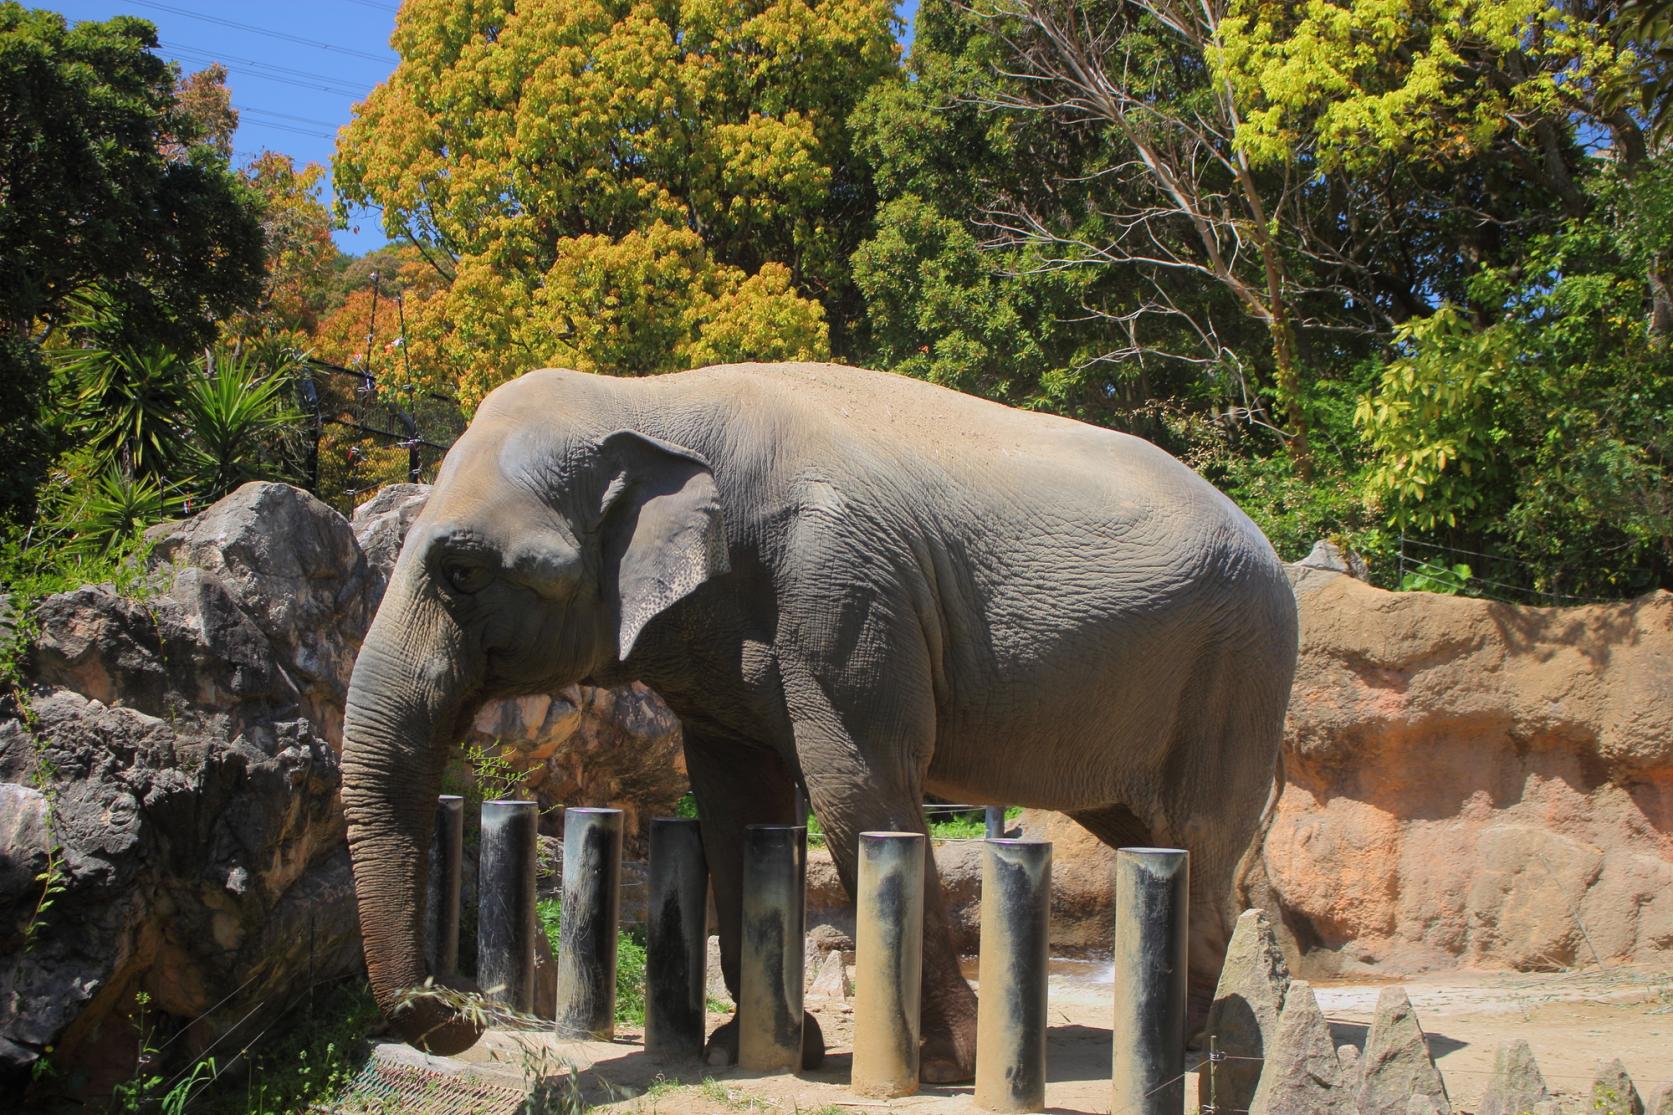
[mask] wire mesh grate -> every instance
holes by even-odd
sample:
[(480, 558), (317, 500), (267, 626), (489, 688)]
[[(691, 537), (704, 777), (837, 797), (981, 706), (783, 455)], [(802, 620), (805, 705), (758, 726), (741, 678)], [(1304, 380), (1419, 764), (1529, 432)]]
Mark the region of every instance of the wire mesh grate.
[(442, 1072), (411, 1065), (389, 1063), (374, 1056), (330, 1104), (313, 1107), (313, 1115), (367, 1115), (402, 1112), (423, 1112), (427, 1115), (509, 1115), (520, 1110), (525, 1098), (523, 1091), (484, 1080), (475, 1074)]

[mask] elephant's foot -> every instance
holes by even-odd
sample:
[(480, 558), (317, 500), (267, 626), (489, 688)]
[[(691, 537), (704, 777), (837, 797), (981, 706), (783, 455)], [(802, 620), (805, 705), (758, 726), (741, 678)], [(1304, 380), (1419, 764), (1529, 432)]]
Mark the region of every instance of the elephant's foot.
[[(704, 1060), (709, 1066), (719, 1068), (735, 1065), (739, 1059), (739, 1028), (736, 1014), (710, 1035), (704, 1051)], [(804, 1012), (803, 1022), (801, 1066), (802, 1070), (814, 1070), (822, 1066), (825, 1054), (825, 1044), (821, 1028), (816, 1018), (809, 1013)]]
[(968, 1025), (956, 1025), (947, 1029), (925, 1034), (920, 1053), (920, 1081), (929, 1084), (959, 1084), (973, 1081), (975, 1073), (976, 1043), (974, 1020)]

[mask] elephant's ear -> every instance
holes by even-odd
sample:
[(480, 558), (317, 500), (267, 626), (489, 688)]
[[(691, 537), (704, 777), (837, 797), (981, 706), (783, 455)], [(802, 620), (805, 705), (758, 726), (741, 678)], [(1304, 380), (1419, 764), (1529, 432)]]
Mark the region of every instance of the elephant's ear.
[(610, 434), (600, 442), (601, 456), (614, 473), (601, 502), (602, 576), (605, 597), (613, 609), (620, 659), (626, 661), (644, 627), (657, 615), (698, 588), (705, 581), (728, 570), (724, 524), (718, 490), (708, 462), (690, 450), (640, 433), (624, 430)]

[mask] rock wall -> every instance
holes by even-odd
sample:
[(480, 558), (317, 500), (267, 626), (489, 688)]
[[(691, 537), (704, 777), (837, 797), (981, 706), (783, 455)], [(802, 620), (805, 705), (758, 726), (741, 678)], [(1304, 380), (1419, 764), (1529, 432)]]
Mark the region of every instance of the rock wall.
[(1541, 969), (1603, 961), (1664, 959), (1673, 946), (1673, 594), (1657, 593), (1628, 603), (1571, 608), (1532, 608), (1433, 594), (1384, 592), (1340, 573), (1297, 566), (1293, 577), (1301, 614), (1301, 656), (1285, 733), (1286, 786), (1262, 851), (1264, 870), (1285, 925), (1304, 954), (1303, 975), (1374, 967), (1401, 972), (1455, 964)]
[[(312, 985), (360, 970), (359, 935), (338, 796), (342, 714), (353, 659), (426, 488), (394, 486), (359, 508), (352, 524), (308, 494), (281, 484), (251, 484), (189, 521), (155, 529), (148, 587), (135, 599), (92, 585), (41, 601), (33, 617), (39, 633), (27, 668), (28, 708), (0, 707), (0, 1094), (19, 1086), (47, 1046), (61, 1086), (92, 1096), (131, 1074), (136, 1046), (134, 995), (150, 995), (149, 1022), (172, 1055), (231, 1048), (264, 1029)], [(684, 789), (677, 724), (648, 690), (581, 690), (487, 706), (478, 725), (521, 755), (547, 800), (667, 813)], [(54, 844), (63, 889), (25, 942)]]

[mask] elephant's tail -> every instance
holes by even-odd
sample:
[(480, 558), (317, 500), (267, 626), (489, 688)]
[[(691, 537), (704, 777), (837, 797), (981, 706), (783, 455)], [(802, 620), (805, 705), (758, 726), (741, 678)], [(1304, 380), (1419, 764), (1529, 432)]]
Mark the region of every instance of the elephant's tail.
[(1275, 821), (1279, 803), (1286, 786), (1284, 758), (1281, 747), (1274, 758), (1273, 782), (1254, 837), (1242, 855), (1234, 876), (1234, 890), (1239, 910), (1260, 907), (1273, 917), (1277, 915), (1277, 897), (1273, 890), (1266, 868), (1264, 853), (1266, 841)]

